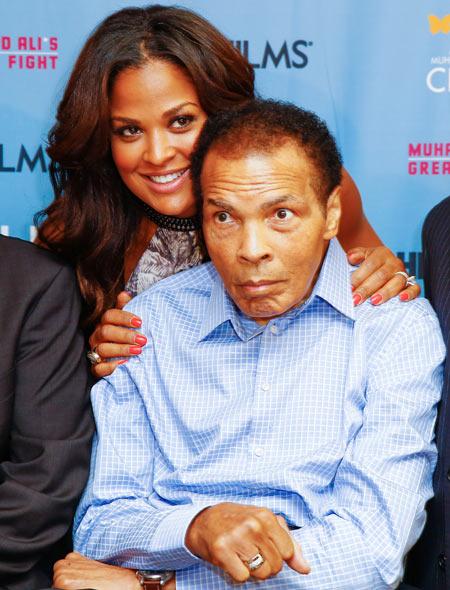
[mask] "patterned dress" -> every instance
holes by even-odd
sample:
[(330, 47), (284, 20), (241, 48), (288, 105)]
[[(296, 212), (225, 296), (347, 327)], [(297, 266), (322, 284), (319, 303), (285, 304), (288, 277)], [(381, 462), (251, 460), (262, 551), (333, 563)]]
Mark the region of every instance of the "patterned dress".
[(179, 272), (202, 263), (204, 258), (197, 231), (180, 232), (159, 227), (141, 257), (126, 285), (126, 289), (134, 296), (142, 292), (160, 280)]

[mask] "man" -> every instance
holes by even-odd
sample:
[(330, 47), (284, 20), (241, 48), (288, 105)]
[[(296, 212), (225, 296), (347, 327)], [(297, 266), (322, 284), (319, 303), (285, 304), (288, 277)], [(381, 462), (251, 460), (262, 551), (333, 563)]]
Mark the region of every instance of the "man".
[[(428, 520), (423, 536), (413, 551), (408, 566), (408, 574), (413, 582), (425, 590), (450, 590), (450, 584), (450, 376), (450, 365), (447, 360), (444, 376), (444, 385), (437, 430), (437, 440), (439, 459), (434, 479), (435, 498), (428, 504)], [(426, 293), (437, 313), (448, 350), (450, 350), (450, 196), (433, 208), (428, 215), (423, 228), (424, 278)]]
[[(440, 391), (443, 348), (437, 320), (424, 300), (405, 305), (395, 300), (380, 308), (367, 304), (353, 308), (347, 261), (336, 239), (340, 214), (339, 191), (341, 160), (329, 130), (312, 114), (290, 105), (260, 101), (207, 122), (190, 169), (202, 209), (205, 242), (213, 262), (169, 278), (134, 300), (129, 307), (142, 318), (150, 341), (146, 350), (93, 389), (93, 401), (98, 428), (90, 480), (76, 518), (75, 548), (89, 557), (143, 570), (169, 570), (169, 589), (225, 589), (252, 578), (264, 581), (261, 588), (370, 589), (397, 587), (402, 575), (403, 556), (421, 532), (436, 454), (432, 443), (435, 414)], [(148, 571), (137, 572), (143, 588), (163, 587), (163, 580), (147, 583)]]
[(51, 584), (53, 562), (70, 549), (70, 530), (74, 512), (87, 477), (93, 425), (89, 400), (89, 375), (84, 356), (84, 339), (79, 329), (80, 299), (72, 271), (43, 249), (21, 240), (0, 236), (0, 269), (1, 283), (0, 306), (1, 341), (0, 366), (0, 588), (10, 590), (35, 590)]

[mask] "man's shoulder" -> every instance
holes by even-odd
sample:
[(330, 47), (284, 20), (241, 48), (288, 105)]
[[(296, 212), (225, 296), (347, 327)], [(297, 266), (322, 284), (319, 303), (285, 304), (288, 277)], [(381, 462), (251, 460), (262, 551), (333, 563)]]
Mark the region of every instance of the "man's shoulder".
[(450, 214), (450, 196), (441, 201), (431, 209), (426, 218), (427, 222), (431, 223), (444, 224), (448, 227), (448, 223)]
[(356, 321), (367, 323), (389, 321), (401, 321), (414, 322), (422, 318), (429, 319), (433, 324), (436, 320), (436, 315), (431, 305), (427, 299), (421, 297), (408, 302), (402, 302), (397, 296), (379, 306), (372, 305), (368, 299), (364, 304), (355, 308)]
[(426, 232), (439, 231), (440, 228), (446, 229), (448, 232), (450, 225), (450, 196), (449, 196), (434, 206), (428, 214), (425, 220), (424, 225), (424, 231)]
[(186, 308), (186, 311), (203, 304), (210, 298), (212, 286), (217, 277), (217, 273), (211, 263), (207, 263), (178, 273), (160, 281), (136, 297), (126, 306), (126, 310), (136, 314), (146, 316), (154, 312), (159, 312), (162, 306), (176, 307), (180, 309)]
[(355, 309), (356, 328), (362, 330), (370, 340), (369, 347), (375, 342), (385, 342), (389, 339), (407, 340), (420, 338), (420, 334), (426, 334), (435, 339), (437, 343), (442, 342), (442, 334), (436, 314), (428, 300), (421, 297), (410, 302), (402, 302), (396, 297), (381, 305), (375, 306), (368, 301)]
[(13, 276), (16, 280), (20, 280), (25, 284), (29, 283), (36, 287), (37, 283), (43, 284), (53, 280), (60, 272), (63, 272), (68, 281), (70, 276), (74, 277), (74, 273), (72, 267), (53, 253), (33, 243), (17, 238), (0, 235), (0, 275), (12, 281)]

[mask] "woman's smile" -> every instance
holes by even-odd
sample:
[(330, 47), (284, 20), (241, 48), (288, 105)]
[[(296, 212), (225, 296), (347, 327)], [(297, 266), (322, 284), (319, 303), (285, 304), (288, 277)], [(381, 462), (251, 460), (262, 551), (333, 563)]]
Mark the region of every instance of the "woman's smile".
[(111, 145), (113, 160), (124, 183), (134, 195), (161, 214), (184, 217), (191, 216), (195, 213), (195, 204), (190, 173), (190, 160), (196, 141), (207, 118), (202, 108), (195, 88), (190, 78), (181, 68), (165, 61), (153, 60), (139, 68), (126, 69), (118, 75), (113, 86), (111, 98)]

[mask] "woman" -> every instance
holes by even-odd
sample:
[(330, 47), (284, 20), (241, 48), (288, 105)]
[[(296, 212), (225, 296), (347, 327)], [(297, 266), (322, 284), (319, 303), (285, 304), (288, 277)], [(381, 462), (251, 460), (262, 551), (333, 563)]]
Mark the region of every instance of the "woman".
[[(57, 121), (50, 134), (48, 152), (52, 160), (50, 172), (56, 198), (41, 216), (47, 216), (39, 229), (38, 240), (70, 261), (75, 266), (84, 300), (84, 325), (89, 334), (97, 378), (109, 374), (120, 361), (108, 359), (139, 354), (146, 338), (130, 328), (139, 328), (140, 319), (120, 310), (130, 296), (123, 292), (124, 287), (134, 295), (161, 278), (198, 263), (204, 259), (198, 239), (198, 228), (189, 174), (189, 158), (203, 123), (209, 114), (244, 103), (254, 97), (254, 72), (246, 59), (208, 22), (190, 11), (155, 5), (150, 7), (123, 9), (104, 20), (87, 41), (76, 63), (57, 113)], [(355, 305), (372, 295), (372, 303), (378, 304), (401, 292), (401, 299), (407, 300), (418, 296), (419, 286), (405, 284), (406, 275), (394, 274), (404, 270), (403, 263), (384, 247), (364, 216), (358, 191), (349, 175), (344, 172), (343, 193), (343, 220), (339, 236), (342, 245), (349, 249), (349, 262), (363, 264), (353, 275)]]

